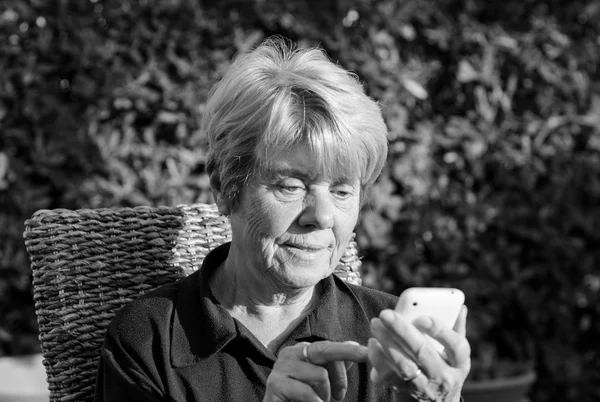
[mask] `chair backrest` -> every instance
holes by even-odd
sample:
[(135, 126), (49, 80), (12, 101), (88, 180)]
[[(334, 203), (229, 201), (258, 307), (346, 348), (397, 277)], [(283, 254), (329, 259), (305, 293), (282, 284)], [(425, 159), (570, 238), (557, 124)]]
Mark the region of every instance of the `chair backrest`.
[[(173, 207), (147, 207), (68, 210), (62, 209), (37, 211), (25, 224), (25, 244), (31, 260), (35, 309), (39, 326), (39, 334), (51, 401), (93, 400), (97, 364), (106, 329), (114, 316), (125, 304), (144, 293), (185, 276), (199, 268), (206, 254), (213, 248), (230, 240), (231, 232), (227, 218), (219, 214), (215, 205), (196, 204)], [(360, 284), (360, 263), (355, 242), (351, 241), (335, 273), (348, 282)]]

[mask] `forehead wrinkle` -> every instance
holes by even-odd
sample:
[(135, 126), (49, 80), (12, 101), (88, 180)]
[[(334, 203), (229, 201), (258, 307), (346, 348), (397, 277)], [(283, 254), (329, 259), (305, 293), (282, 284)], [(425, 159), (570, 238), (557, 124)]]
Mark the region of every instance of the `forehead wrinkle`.
[(269, 143), (262, 143), (256, 148), (257, 160), (257, 166), (263, 174), (270, 174), (273, 170), (282, 171), (275, 164), (278, 158), (286, 155), (291, 156), (294, 149), (304, 145), (308, 146), (308, 164), (311, 168), (301, 175), (311, 178), (319, 176), (325, 176), (344, 182), (350, 182), (357, 177), (362, 183), (362, 168), (364, 161), (361, 155), (359, 144), (346, 137), (331, 126), (331, 122), (323, 121), (318, 125), (319, 121), (313, 121), (300, 133), (294, 129), (292, 133), (279, 132), (275, 135), (276, 141)]
[(318, 176), (313, 173), (312, 175), (308, 172), (303, 171), (299, 169), (286, 167), (280, 168), (276, 167), (272, 166), (265, 169), (266, 175), (270, 177), (274, 176), (297, 177), (305, 179), (314, 179)]
[(333, 176), (328, 172), (316, 172), (317, 168), (313, 168), (308, 172), (294, 168), (283, 167), (283, 168), (272, 167), (264, 169), (263, 174), (267, 180), (273, 180), (282, 177), (291, 177), (298, 178), (309, 181), (316, 181), (322, 176), (326, 176), (325, 179), (329, 180), (334, 185), (348, 184), (354, 186), (354, 182), (360, 178), (354, 176), (346, 174), (348, 172), (341, 172), (341, 174), (337, 176)]

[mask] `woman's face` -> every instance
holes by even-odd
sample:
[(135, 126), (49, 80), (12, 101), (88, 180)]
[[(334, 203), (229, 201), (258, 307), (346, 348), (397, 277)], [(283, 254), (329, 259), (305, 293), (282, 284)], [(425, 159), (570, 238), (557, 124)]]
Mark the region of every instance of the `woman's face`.
[(349, 242), (358, 218), (360, 206), (360, 182), (358, 177), (328, 177), (316, 171), (309, 147), (305, 145), (299, 145), (282, 154), (273, 161), (271, 169), (257, 175), (243, 191), (238, 206), (230, 215), (233, 239), (230, 254), (238, 268), (252, 270), (258, 277), (282, 287), (297, 288), (312, 286), (332, 273)]

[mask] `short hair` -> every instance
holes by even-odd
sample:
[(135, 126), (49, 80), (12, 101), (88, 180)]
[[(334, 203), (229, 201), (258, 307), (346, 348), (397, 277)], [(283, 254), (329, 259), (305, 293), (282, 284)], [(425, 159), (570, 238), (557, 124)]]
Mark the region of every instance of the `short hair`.
[(258, 169), (265, 168), (276, 155), (297, 144), (306, 143), (315, 154), (319, 172), (330, 174), (359, 175), (362, 193), (379, 175), (387, 157), (387, 130), (379, 105), (367, 95), (357, 76), (332, 62), (321, 48), (300, 49), (280, 37), (267, 39), (252, 51), (236, 56), (221, 80), (212, 88), (205, 108), (202, 125), (208, 139), (207, 170), (209, 174), (216, 170), (220, 178), (222, 194), (229, 203), (230, 208), (236, 208), (241, 192)]

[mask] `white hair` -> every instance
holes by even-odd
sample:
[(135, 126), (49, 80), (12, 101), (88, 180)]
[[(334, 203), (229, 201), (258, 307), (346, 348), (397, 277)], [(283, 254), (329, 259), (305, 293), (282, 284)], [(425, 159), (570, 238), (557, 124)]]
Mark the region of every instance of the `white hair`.
[(208, 139), (207, 172), (218, 172), (223, 193), (234, 208), (242, 189), (259, 168), (267, 168), (270, 160), (293, 145), (307, 143), (314, 154), (319, 172), (335, 175), (358, 175), (363, 189), (373, 183), (381, 171), (387, 156), (387, 129), (378, 104), (366, 95), (356, 75), (334, 64), (320, 48), (299, 49), (280, 38), (269, 38), (251, 52), (237, 56), (223, 77), (211, 90), (203, 118), (203, 127)]

